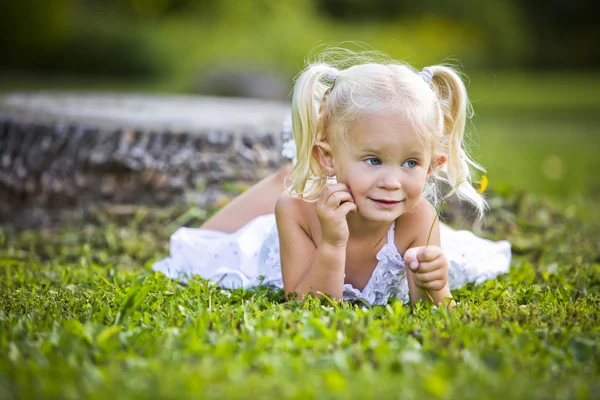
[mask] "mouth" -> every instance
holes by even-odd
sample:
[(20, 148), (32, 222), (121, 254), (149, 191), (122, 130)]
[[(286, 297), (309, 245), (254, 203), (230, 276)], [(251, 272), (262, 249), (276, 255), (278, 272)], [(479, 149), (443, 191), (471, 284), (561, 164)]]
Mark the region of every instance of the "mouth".
[(402, 200), (397, 201), (395, 200), (391, 200), (375, 199), (369, 198), (370, 200), (379, 206), (385, 208), (392, 208), (396, 206), (402, 202)]

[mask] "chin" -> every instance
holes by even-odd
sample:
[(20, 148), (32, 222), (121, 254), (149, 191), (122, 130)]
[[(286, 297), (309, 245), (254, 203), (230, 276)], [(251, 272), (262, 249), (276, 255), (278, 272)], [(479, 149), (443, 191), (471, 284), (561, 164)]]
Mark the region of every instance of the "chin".
[(358, 210), (358, 214), (364, 218), (370, 221), (377, 222), (391, 222), (395, 220), (405, 212), (372, 212), (362, 213)]

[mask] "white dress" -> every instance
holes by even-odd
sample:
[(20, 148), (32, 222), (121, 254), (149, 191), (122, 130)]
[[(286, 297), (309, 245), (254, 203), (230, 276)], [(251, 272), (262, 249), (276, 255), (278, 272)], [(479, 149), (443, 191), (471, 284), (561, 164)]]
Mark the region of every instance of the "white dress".
[[(152, 269), (164, 273), (167, 277), (185, 282), (194, 275), (217, 282), (226, 289), (241, 288), (248, 289), (261, 285), (265, 285), (277, 288), (283, 288), (278, 235), (274, 213), (255, 218), (239, 230), (230, 234), (212, 230), (180, 227), (170, 238), (170, 256), (155, 263)], [(448, 228), (441, 230), (441, 246), (449, 263), (449, 286), (452, 291), (470, 282), (481, 283), (507, 272), (510, 266), (511, 254), (511, 245), (506, 241), (495, 242), (481, 238), (468, 231), (455, 231)], [(388, 241), (377, 254), (378, 262), (368, 282), (362, 290), (345, 283), (343, 294), (345, 300), (365, 300), (372, 305), (386, 304), (389, 298), (397, 298), (406, 303), (409, 299), (409, 293), (405, 262), (394, 243), (394, 224), (388, 230)]]
[[(283, 288), (278, 235), (274, 213), (255, 218), (237, 231), (231, 234), (213, 230), (181, 227), (170, 238), (170, 256), (153, 264), (153, 270), (163, 272), (167, 277), (185, 282), (195, 275), (218, 283), (226, 289), (241, 288), (248, 289), (261, 285)], [(481, 283), (509, 271), (511, 259), (511, 245), (506, 241), (495, 242), (478, 237), (469, 231), (456, 231), (441, 225), (441, 245), (449, 264), (449, 288), (454, 290), (468, 283)], [(362, 290), (345, 283), (343, 294), (345, 300), (366, 301), (372, 305), (386, 304), (389, 298), (397, 298), (406, 303), (410, 301), (405, 262), (394, 243), (394, 223), (388, 231), (388, 241), (376, 255), (378, 262), (368, 282)], [(295, 155), (295, 146), (290, 139), (291, 121), (284, 122), (284, 139), (287, 135), (282, 154), (292, 160)]]

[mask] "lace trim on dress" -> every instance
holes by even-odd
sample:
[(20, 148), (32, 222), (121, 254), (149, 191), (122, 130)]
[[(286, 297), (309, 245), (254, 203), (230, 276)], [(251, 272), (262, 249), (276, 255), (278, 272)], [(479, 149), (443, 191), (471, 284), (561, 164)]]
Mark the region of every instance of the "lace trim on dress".
[[(371, 305), (383, 305), (387, 303), (390, 297), (397, 298), (405, 303), (409, 302), (409, 291), (407, 278), (406, 263), (398, 251), (394, 241), (395, 221), (388, 231), (388, 241), (377, 254), (378, 263), (374, 270), (372, 275), (362, 292), (350, 285), (344, 285), (349, 286), (347, 295), (360, 296), (356, 299), (365, 298)], [(346, 295), (346, 289), (343, 294)]]
[(373, 305), (377, 304), (382, 305), (387, 303), (390, 297), (397, 298), (404, 302), (409, 302), (409, 292), (407, 278), (406, 264), (404, 260), (400, 255), (394, 243), (386, 243), (377, 255), (379, 262), (373, 273), (371, 278), (363, 290), (363, 296)]
[[(469, 231), (451, 231), (442, 233), (443, 249), (448, 259), (448, 274), (450, 291), (472, 282), (478, 284), (496, 277), (501, 274), (508, 272), (511, 258), (510, 243), (505, 241), (495, 242), (478, 238)], [(345, 284), (343, 290), (343, 299), (350, 301), (363, 301), (372, 305), (385, 305), (390, 298), (397, 298), (406, 304), (410, 301), (409, 293), (406, 263), (395, 246), (393, 237), (394, 225), (388, 232), (388, 241), (377, 254), (378, 262), (369, 280), (362, 291), (349, 284)], [(279, 287), (283, 286), (281, 273), (279, 241), (276, 226), (263, 245), (266, 275), (264, 283)]]
[[(406, 303), (409, 301), (409, 291), (406, 276), (406, 265), (393, 242), (394, 223), (388, 232), (388, 241), (377, 254), (378, 263), (375, 268), (372, 275), (362, 291), (349, 284), (344, 284), (343, 293), (344, 300), (351, 301), (365, 300), (372, 305), (382, 305), (387, 303), (390, 298), (397, 298)], [(282, 288), (282, 284), (279, 244), (277, 238), (277, 231), (275, 227), (264, 244), (267, 253), (265, 262), (267, 266), (267, 275), (264, 282), (266, 284), (278, 282)]]

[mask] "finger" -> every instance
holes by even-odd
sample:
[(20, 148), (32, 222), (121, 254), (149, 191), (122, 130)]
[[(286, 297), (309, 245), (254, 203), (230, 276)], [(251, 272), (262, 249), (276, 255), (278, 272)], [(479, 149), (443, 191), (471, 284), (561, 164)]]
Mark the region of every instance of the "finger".
[(344, 184), (331, 184), (326, 186), (319, 196), (317, 203), (318, 204), (326, 204), (328, 201), (331, 195), (337, 192), (347, 192), (349, 193), (348, 187)]
[(329, 197), (329, 198), (326, 203), (327, 205), (332, 207), (335, 208), (339, 207), (342, 203), (349, 202), (353, 202), (353, 199), (349, 192), (339, 191), (334, 193)]
[(336, 209), (336, 213), (340, 213), (345, 216), (346, 215), (351, 212), (356, 214), (357, 207), (355, 203), (351, 202), (346, 202), (341, 205)]
[(420, 280), (417, 276), (414, 276), (414, 284), (418, 287), (424, 289), (431, 290), (437, 287), (442, 283), (446, 284), (448, 282), (442, 279), (436, 279), (424, 281)]
[(439, 257), (442, 252), (440, 248), (437, 246), (429, 246), (425, 247), (419, 247), (417, 253), (417, 257), (420, 263), (425, 262), (432, 261)]
[(324, 190), (326, 197), (330, 196), (333, 193), (339, 191), (349, 191), (349, 189), (347, 185), (342, 183), (336, 183), (332, 184), (328, 184), (325, 188)]
[(445, 259), (440, 257), (440, 258), (433, 260), (435, 261), (427, 262), (419, 262), (419, 266), (418, 271), (420, 273), (425, 273), (437, 270), (445, 270), (446, 268), (447, 263), (446, 265)]
[(437, 280), (433, 281), (424, 283), (421, 283), (421, 288), (425, 289), (429, 291), (437, 291), (441, 290), (446, 286), (447, 282), (442, 280)]
[(418, 269), (419, 263), (417, 256), (417, 253), (419, 249), (418, 247), (414, 248), (411, 248), (406, 251), (403, 256), (404, 259), (407, 265), (408, 266), (413, 270), (414, 270)]
[(415, 279), (422, 283), (426, 283), (435, 281), (440, 280), (445, 280), (445, 276), (443, 272), (444, 271), (438, 270), (437, 270), (425, 273), (418, 272), (414, 273), (414, 275)]

